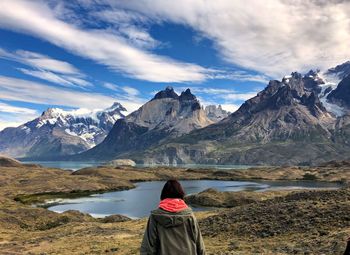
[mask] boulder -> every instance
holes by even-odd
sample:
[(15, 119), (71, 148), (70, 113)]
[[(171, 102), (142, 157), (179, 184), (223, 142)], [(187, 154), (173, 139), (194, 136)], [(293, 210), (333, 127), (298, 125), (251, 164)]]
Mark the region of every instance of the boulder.
[(106, 164), (111, 165), (115, 167), (120, 166), (136, 166), (136, 164), (133, 160), (129, 159), (118, 159), (110, 161)]

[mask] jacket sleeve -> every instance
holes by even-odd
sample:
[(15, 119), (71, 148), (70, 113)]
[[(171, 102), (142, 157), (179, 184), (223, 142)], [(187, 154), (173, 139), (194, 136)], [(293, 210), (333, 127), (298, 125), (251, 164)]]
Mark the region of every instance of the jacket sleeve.
[(158, 251), (158, 235), (156, 225), (156, 223), (151, 215), (148, 220), (147, 226), (144, 234), (141, 246), (140, 253), (142, 255), (156, 255)]
[(204, 242), (202, 237), (198, 223), (195, 217), (194, 216), (195, 229), (196, 241), (196, 245), (197, 255), (204, 255), (206, 254)]

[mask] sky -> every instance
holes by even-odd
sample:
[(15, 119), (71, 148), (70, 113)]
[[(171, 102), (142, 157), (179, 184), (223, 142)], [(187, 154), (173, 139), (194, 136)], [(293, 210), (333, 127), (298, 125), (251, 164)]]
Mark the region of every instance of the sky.
[(17, 126), (38, 116), (49, 107), (57, 107), (68, 110), (81, 108), (90, 109), (104, 109), (119, 101), (130, 113), (152, 98), (156, 92), (170, 85), (179, 93), (187, 88), (191, 89), (203, 105), (220, 104), (227, 110), (234, 112), (246, 100), (254, 96), (267, 85), (270, 79), (280, 79), (294, 71), (304, 73), (311, 69), (326, 70), (350, 59), (350, 1), (334, 0), (185, 0), (74, 0), (70, 1), (50, 0), (5, 0), (0, 2), (0, 130), (6, 127)]

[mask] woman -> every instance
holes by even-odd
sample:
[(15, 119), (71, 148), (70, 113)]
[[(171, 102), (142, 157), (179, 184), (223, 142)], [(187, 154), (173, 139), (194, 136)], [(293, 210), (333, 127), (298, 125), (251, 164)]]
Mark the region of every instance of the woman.
[(184, 191), (180, 183), (175, 180), (169, 180), (165, 184), (161, 193), (159, 208), (151, 212), (141, 246), (141, 255), (205, 255), (205, 248), (197, 221), (192, 211), (183, 200), (185, 195)]

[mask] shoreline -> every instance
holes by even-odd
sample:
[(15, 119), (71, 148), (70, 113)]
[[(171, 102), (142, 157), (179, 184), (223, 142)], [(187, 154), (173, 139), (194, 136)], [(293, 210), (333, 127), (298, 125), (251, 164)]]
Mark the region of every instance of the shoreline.
[[(46, 208), (45, 204), (47, 200), (58, 199), (70, 199), (86, 197), (91, 195), (130, 190), (136, 188), (136, 183), (148, 182), (161, 181), (166, 181), (166, 178), (161, 178), (152, 180), (144, 179), (130, 180), (128, 181), (134, 185), (131, 187), (127, 186), (114, 189), (88, 190), (75, 190), (63, 192), (48, 192), (44, 193), (24, 194), (17, 195), (14, 199), (17, 202), (27, 205), (32, 205), (47, 209), (49, 207), (53, 206), (52, 204)], [(199, 180), (222, 181), (226, 181), (249, 182), (249, 181), (256, 182), (272, 181), (293, 182), (328, 183), (332, 183), (340, 185), (340, 187), (328, 188), (319, 188), (311, 189), (305, 188), (295, 189), (298, 190), (316, 190), (346, 188), (349, 184), (345, 183), (340, 180), (326, 181), (328, 180), (318, 180), (296, 179), (276, 179), (272, 180), (267, 178), (237, 178), (223, 177), (219, 178), (215, 177), (205, 177), (201, 178), (191, 178), (177, 179), (180, 181), (193, 180), (191, 181)], [(198, 169), (214, 173), (218, 171), (223, 171), (225, 170), (209, 169)], [(186, 169), (173, 167), (169, 167), (169, 169), (178, 169), (188, 171), (199, 170), (197, 169)], [(134, 167), (133, 170), (137, 171), (141, 168)], [(277, 189), (272, 191), (278, 192), (284, 189)], [(73, 174), (75, 171), (70, 172)], [(262, 192), (268, 192), (266, 191), (259, 191)], [(290, 191), (296, 191), (291, 189)], [(66, 171), (68, 170), (60, 169)], [(78, 171), (83, 169), (79, 169)], [(143, 168), (140, 169), (144, 170)]]

